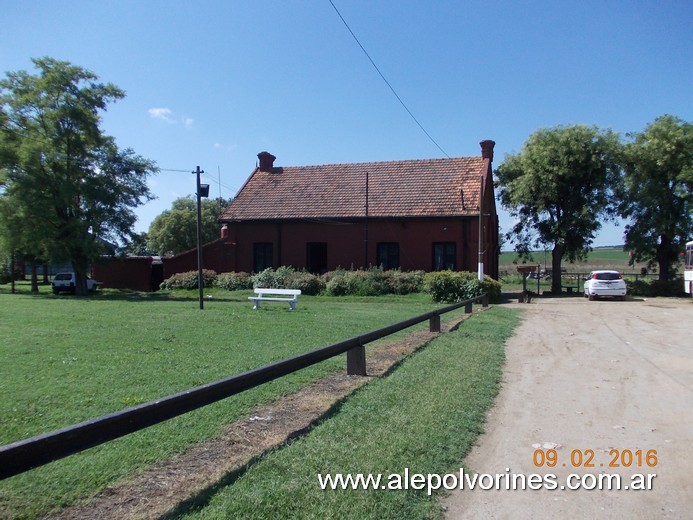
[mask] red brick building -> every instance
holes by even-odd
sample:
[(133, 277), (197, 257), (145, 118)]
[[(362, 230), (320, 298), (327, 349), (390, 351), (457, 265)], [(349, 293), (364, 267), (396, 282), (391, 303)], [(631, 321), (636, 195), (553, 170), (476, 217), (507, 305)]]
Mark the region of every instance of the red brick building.
[[(498, 224), (492, 178), (493, 141), (481, 141), (481, 156), (457, 158), (288, 167), (274, 166), (275, 157), (267, 152), (258, 153), (259, 163), (221, 218), (222, 234), (220, 239), (204, 246), (204, 267), (218, 272), (235, 271), (258, 272), (266, 268), (287, 265), (317, 273), (342, 268), (377, 266), (428, 271), (445, 269), (477, 271), (480, 244), (483, 252), (484, 272), (497, 279), (498, 274)], [(164, 275), (196, 268), (195, 250), (164, 260)], [(479, 239), (481, 213), (481, 242)]]

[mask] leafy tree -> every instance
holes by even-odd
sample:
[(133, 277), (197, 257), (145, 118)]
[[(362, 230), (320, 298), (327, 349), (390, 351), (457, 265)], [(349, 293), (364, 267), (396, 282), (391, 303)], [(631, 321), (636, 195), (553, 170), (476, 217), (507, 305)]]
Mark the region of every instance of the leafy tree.
[(630, 262), (646, 262), (651, 266), (658, 263), (660, 280), (669, 280), (674, 273), (674, 266), (678, 260), (678, 256), (693, 231), (693, 201), (691, 197), (693, 190), (693, 133), (691, 124), (671, 115), (665, 115), (658, 118), (641, 133), (634, 135), (634, 140), (626, 145), (625, 176), (625, 201), (622, 207), (622, 215), (632, 222), (626, 226), (625, 247), (632, 251)]
[[(148, 233), (149, 241), (148, 245), (150, 250), (162, 255), (168, 255), (177, 254), (196, 247), (197, 243), (197, 207), (195, 197), (180, 197), (173, 202), (171, 209), (163, 212), (152, 221)], [(202, 243), (206, 243), (219, 238), (220, 234), (219, 218), (230, 202), (221, 198), (216, 199), (202, 199), (201, 208)]]
[(128, 256), (150, 256), (156, 254), (150, 250), (148, 245), (149, 241), (148, 234), (145, 232), (134, 234), (121, 250), (121, 254)]
[(76, 274), (78, 294), (86, 294), (86, 276), (89, 265), (101, 252), (103, 241), (127, 240), (136, 219), (133, 208), (152, 198), (146, 183), (146, 177), (157, 170), (154, 163), (134, 154), (130, 149), (119, 150), (113, 138), (102, 133), (100, 112), (105, 110), (108, 104), (124, 97), (123, 91), (111, 84), (100, 83), (94, 74), (70, 63), (49, 58), (33, 59), (37, 71), (36, 76), (23, 71), (9, 73), (0, 83), (0, 178), (5, 187), (2, 197), (23, 217), (22, 226), (13, 231), (21, 236), (16, 239), (16, 243), (30, 243), (33, 237), (41, 237), (50, 258), (57, 261), (69, 260)]
[(622, 146), (618, 136), (610, 131), (601, 131), (594, 127), (577, 125), (539, 130), (531, 135), (519, 154), (509, 155), (495, 171), (499, 197), (502, 204), (518, 221), (507, 237), (515, 239), (517, 253), (526, 257), (532, 249), (544, 244), (552, 245), (552, 292), (561, 292), (561, 264), (564, 257), (571, 261), (583, 259), (601, 225), (600, 219), (613, 217), (617, 210), (616, 194), (620, 179), (619, 157)]
[(44, 261), (47, 256), (47, 244), (45, 238), (42, 234), (31, 234), (40, 227), (36, 221), (31, 221), (37, 217), (30, 212), (25, 212), (23, 207), (14, 207), (11, 197), (3, 196), (0, 199), (0, 249), (9, 253), (14, 260), (18, 253), (24, 261), (29, 263), (31, 270), (31, 292), (38, 293), (37, 264)]

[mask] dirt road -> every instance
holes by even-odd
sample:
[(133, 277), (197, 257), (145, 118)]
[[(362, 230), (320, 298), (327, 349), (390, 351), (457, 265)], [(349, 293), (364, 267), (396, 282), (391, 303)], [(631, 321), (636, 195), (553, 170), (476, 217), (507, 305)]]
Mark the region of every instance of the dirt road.
[[(464, 462), (465, 472), (483, 474), (556, 475), (556, 490), (505, 490), (505, 479), (499, 480), (503, 490), (457, 490), (443, 501), (449, 519), (635, 518), (693, 518), (693, 301), (668, 299), (591, 302), (576, 298), (540, 299), (524, 306), (524, 320), (507, 346), (503, 386), (486, 424), (486, 432)], [(562, 490), (570, 474), (578, 475), (589, 488), (598, 482), (585, 474), (620, 474), (623, 484), (631, 486), (633, 474), (643, 474), (651, 480), (652, 490)], [(538, 448), (537, 463), (543, 455), (557, 458), (556, 467), (536, 467), (533, 458)], [(568, 484), (580, 484), (574, 476)], [(590, 457), (594, 467), (585, 467)], [(621, 467), (609, 467), (613, 461)]]

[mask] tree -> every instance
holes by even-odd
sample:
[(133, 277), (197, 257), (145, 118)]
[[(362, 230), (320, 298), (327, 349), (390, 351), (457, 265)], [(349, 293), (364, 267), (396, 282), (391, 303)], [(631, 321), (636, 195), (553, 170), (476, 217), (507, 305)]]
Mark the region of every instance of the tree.
[(145, 231), (141, 233), (137, 233), (131, 237), (127, 244), (122, 248), (121, 253), (127, 256), (149, 256), (156, 254), (150, 250), (148, 246), (149, 240), (148, 235)]
[(6, 79), (0, 81), (0, 178), (4, 184), (3, 198), (24, 217), (17, 243), (29, 242), (32, 237), (42, 237), (51, 260), (71, 261), (77, 280), (76, 294), (86, 294), (86, 276), (89, 265), (100, 254), (103, 241), (128, 240), (136, 217), (132, 209), (153, 198), (146, 184), (147, 176), (157, 171), (154, 163), (134, 154), (130, 149), (119, 150), (112, 137), (105, 135), (100, 128), (100, 112), (105, 110), (108, 104), (124, 97), (123, 91), (111, 84), (100, 83), (94, 74), (70, 63), (49, 58), (33, 59), (38, 72), (35, 76), (23, 71), (8, 73)]
[(674, 273), (674, 266), (693, 230), (693, 201), (691, 197), (693, 190), (693, 133), (691, 124), (671, 115), (665, 115), (658, 118), (641, 133), (633, 135), (634, 140), (626, 145), (625, 176), (624, 182), (626, 195), (621, 214), (632, 222), (626, 226), (625, 241), (626, 248), (633, 252), (629, 262), (646, 262), (651, 266), (658, 263), (660, 280), (669, 280)]
[(600, 219), (614, 217), (618, 208), (616, 196), (620, 180), (619, 158), (622, 146), (618, 136), (610, 131), (601, 131), (594, 127), (577, 125), (539, 130), (531, 135), (519, 154), (509, 155), (495, 171), (500, 202), (518, 220), (507, 238), (514, 238), (518, 253), (527, 257), (532, 248), (537, 248), (542, 244), (552, 245), (552, 291), (556, 293), (561, 291), (561, 265), (563, 257), (573, 261), (583, 259), (601, 225)]
[[(149, 243), (149, 249), (161, 255), (171, 255), (195, 248), (197, 244), (197, 209), (195, 197), (181, 197), (174, 201), (171, 209), (163, 212), (153, 220), (148, 231)], [(219, 197), (218, 199), (203, 199), (201, 203), (201, 210), (202, 244), (218, 239), (220, 235), (219, 218), (230, 202)]]

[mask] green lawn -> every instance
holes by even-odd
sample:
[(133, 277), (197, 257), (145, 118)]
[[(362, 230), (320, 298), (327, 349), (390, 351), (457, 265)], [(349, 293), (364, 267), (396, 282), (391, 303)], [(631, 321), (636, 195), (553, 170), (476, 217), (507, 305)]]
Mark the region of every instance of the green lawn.
[(486, 411), (491, 405), (499, 387), (504, 356), (504, 344), (517, 322), (517, 310), (495, 307), (464, 322), (458, 330), (439, 337), (405, 361), (388, 377), (372, 382), (351, 396), (329, 417), (305, 436), (264, 456), (239, 476), (230, 478), (228, 485), (209, 490), (171, 514), (170, 518), (212, 519), (223, 518), (298, 518), (423, 519), (441, 516), (436, 494), (429, 496), (426, 489), (347, 489), (320, 489), (318, 475), (342, 473), (382, 475), (381, 486), (398, 482), (389, 475), (417, 474), (458, 474), (461, 461), (482, 429)]
[[(358, 298), (300, 297), (296, 311), (288, 312), (288, 305), (274, 304), (254, 312), (245, 292), (209, 291), (203, 312), (199, 309), (193, 293), (138, 295), (106, 291), (94, 297), (53, 296), (45, 286), (40, 295), (29, 295), (26, 284), (19, 286), (20, 294), (9, 294), (8, 286), (0, 286), (0, 395), (0, 445), (9, 443), (200, 385), (353, 336), (428, 311), (434, 307), (427, 295)], [(225, 425), (249, 413), (255, 404), (273, 400), (334, 371), (345, 369), (344, 355), (263, 386), (148, 429), (0, 482), (0, 517), (33, 517), (68, 505), (177, 452), (192, 444), (219, 434)]]
[[(563, 286), (576, 286), (578, 277), (586, 276), (590, 271), (601, 269), (608, 269), (617, 270), (624, 274), (624, 278), (635, 279), (640, 276), (641, 269), (647, 265), (643, 264), (629, 265), (629, 253), (618, 247), (605, 247), (603, 248), (596, 248), (588, 254), (585, 260), (572, 263), (567, 261), (562, 261), (562, 269), (566, 270), (563, 279)], [(522, 290), (522, 277), (516, 270), (517, 265), (539, 265), (542, 271), (546, 268), (551, 269), (551, 252), (538, 251), (533, 253), (533, 260), (521, 261), (515, 252), (503, 252), (499, 258), (499, 266), (500, 280), (503, 285), (503, 292)], [(536, 280), (527, 280), (527, 289), (536, 292), (551, 291), (551, 281), (549, 277), (540, 281), (539, 288)], [(583, 290), (582, 280), (580, 281), (578, 293)]]
[[(635, 270), (640, 271), (640, 266), (629, 266), (629, 253), (621, 248), (615, 247), (611, 248), (596, 248), (588, 254), (585, 260), (573, 263), (563, 261), (563, 267), (570, 272), (588, 272), (595, 269), (616, 269), (622, 271), (631, 271)], [(500, 269), (515, 272), (515, 264), (520, 265), (524, 262), (518, 259), (517, 253), (511, 252), (503, 252), (499, 258)], [(545, 255), (544, 251), (537, 251), (532, 253), (533, 259), (525, 262), (530, 265), (541, 265), (542, 270), (546, 264), (547, 268), (551, 269), (551, 251), (549, 250)]]

